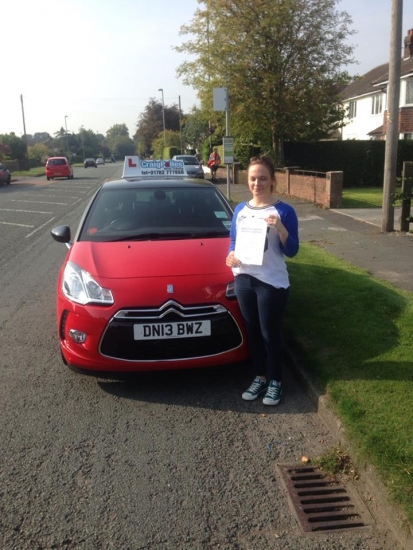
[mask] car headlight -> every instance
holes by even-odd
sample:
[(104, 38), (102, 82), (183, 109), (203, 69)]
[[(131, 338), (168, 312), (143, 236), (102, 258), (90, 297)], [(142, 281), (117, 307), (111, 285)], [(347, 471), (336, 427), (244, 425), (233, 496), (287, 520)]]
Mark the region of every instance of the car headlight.
[(102, 287), (95, 281), (91, 275), (82, 269), (76, 264), (72, 262), (68, 262), (64, 270), (62, 288), (63, 292), (68, 299), (83, 305), (94, 303), (97, 304), (113, 304), (114, 302), (113, 296), (111, 291)]

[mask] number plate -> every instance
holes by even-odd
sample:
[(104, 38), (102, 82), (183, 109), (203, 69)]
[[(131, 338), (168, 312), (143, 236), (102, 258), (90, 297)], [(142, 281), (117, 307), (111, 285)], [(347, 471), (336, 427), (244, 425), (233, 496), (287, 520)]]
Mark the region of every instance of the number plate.
[(161, 323), (135, 324), (134, 327), (134, 340), (141, 340), (164, 339), (177, 338), (200, 337), (211, 336), (211, 321), (181, 321), (183, 322)]

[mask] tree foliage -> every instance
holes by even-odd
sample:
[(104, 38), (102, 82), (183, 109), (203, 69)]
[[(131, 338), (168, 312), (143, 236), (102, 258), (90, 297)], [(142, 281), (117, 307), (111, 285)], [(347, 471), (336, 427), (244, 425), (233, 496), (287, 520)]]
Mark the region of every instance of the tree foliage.
[(25, 142), (22, 138), (17, 136), (13, 133), (8, 134), (4, 134), (0, 135), (0, 142), (8, 147), (10, 154), (9, 154), (12, 159), (16, 159), (20, 162), (24, 163), (26, 160), (26, 146)]
[(227, 87), (231, 98), (231, 132), (235, 137), (240, 134), (272, 150), (279, 165), (283, 163), (283, 140), (320, 139), (342, 124), (343, 113), (339, 107), (339, 93), (348, 76), (341, 68), (355, 61), (352, 58), (353, 47), (346, 40), (353, 32), (348, 29), (352, 21), (348, 13), (336, 9), (339, 0), (213, 0), (199, 0), (201, 7), (197, 9), (191, 22), (181, 28), (181, 34), (192, 37), (175, 50), (190, 55), (192, 60), (186, 61), (178, 68), (178, 75), (184, 77), (184, 82), (198, 90), (201, 101), (212, 108), (212, 94), (215, 87)]
[[(140, 116), (137, 125), (137, 129), (133, 139), (138, 143), (138, 153), (142, 156), (146, 156), (153, 153), (153, 149), (152, 144), (163, 130), (163, 104), (152, 97)], [(174, 104), (171, 106), (164, 106), (165, 124), (165, 130), (180, 131), (180, 115), (178, 106)], [(173, 145), (168, 143), (166, 145)]]

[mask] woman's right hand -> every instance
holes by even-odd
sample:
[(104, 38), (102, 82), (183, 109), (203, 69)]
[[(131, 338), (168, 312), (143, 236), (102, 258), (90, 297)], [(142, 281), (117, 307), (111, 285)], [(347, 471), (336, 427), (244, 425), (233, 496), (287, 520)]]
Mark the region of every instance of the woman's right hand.
[(226, 265), (232, 268), (237, 268), (241, 266), (241, 262), (234, 256), (234, 252), (232, 250), (227, 257), (226, 260)]

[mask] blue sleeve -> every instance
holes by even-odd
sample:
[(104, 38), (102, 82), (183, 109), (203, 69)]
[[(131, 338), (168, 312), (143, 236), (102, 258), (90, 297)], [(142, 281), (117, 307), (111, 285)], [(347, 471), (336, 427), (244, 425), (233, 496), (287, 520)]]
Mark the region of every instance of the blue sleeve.
[(288, 232), (288, 237), (284, 245), (281, 243), (281, 249), (284, 255), (291, 258), (295, 256), (298, 252), (299, 248), (298, 223), (298, 219), (295, 211), (293, 207), (285, 203), (283, 210), (281, 214), (281, 220)]
[(239, 211), (244, 207), (245, 203), (240, 203), (235, 207), (234, 214), (232, 220), (230, 232), (230, 243), (229, 252), (234, 251), (235, 247), (236, 235), (236, 222)]

